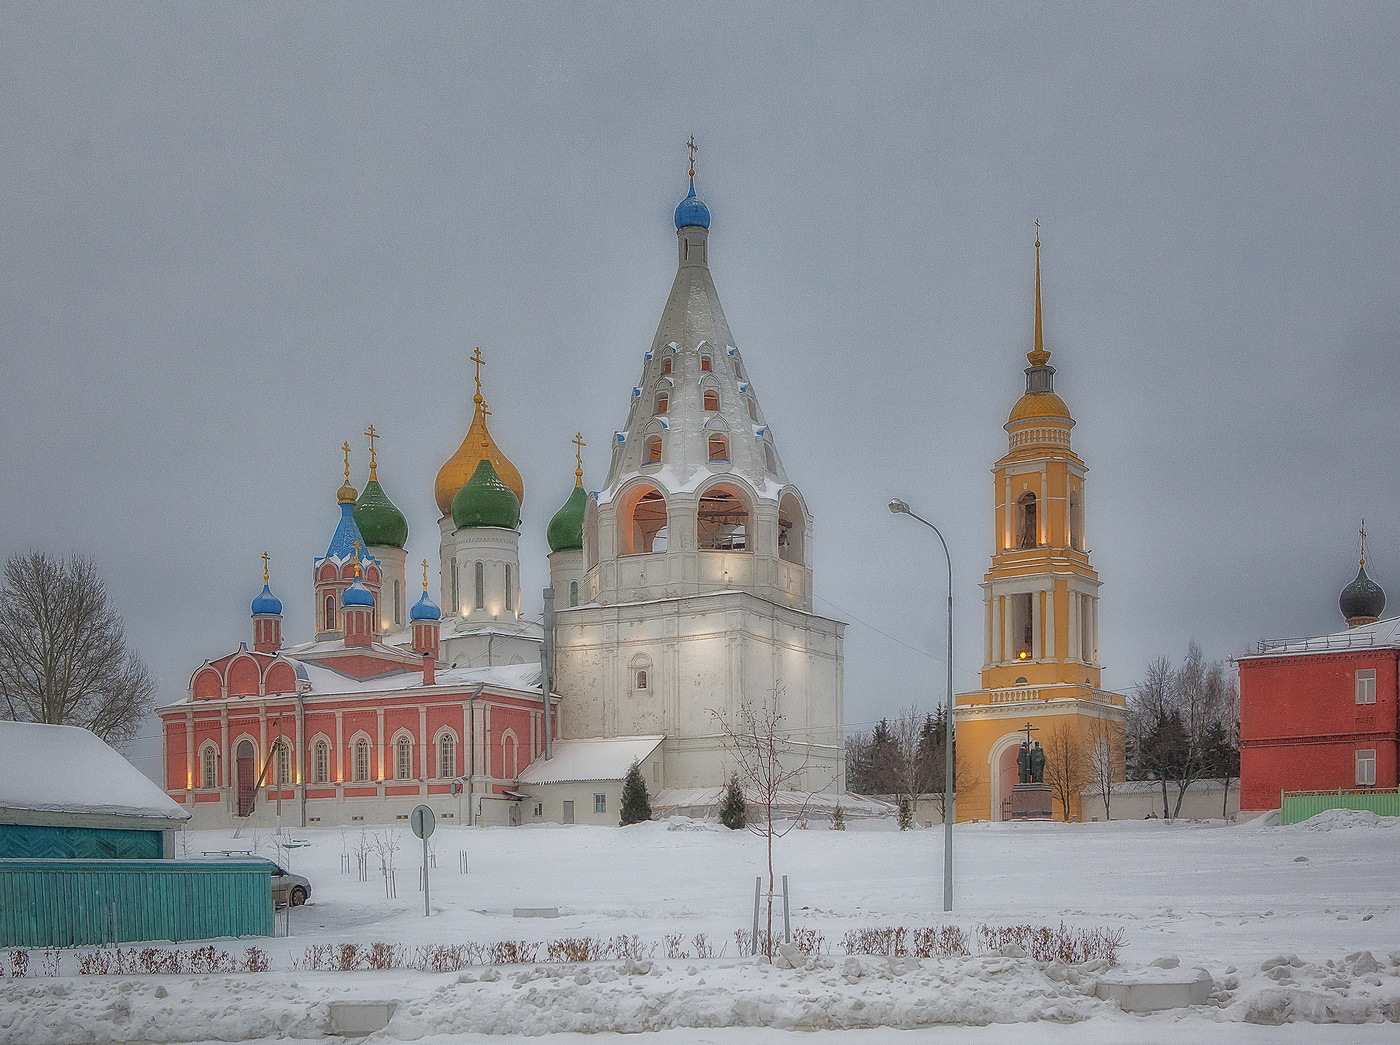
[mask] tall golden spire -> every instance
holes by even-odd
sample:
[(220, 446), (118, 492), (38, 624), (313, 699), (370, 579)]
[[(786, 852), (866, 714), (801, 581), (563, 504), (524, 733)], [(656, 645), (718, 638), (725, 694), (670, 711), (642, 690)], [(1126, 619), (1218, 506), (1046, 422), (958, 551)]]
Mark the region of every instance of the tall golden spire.
[(371, 481), (377, 480), (376, 469), (376, 457), (375, 440), (380, 437), (371, 423), (364, 434), (369, 438), (370, 446), (370, 470), (369, 477)]
[(1032, 366), (1043, 366), (1047, 364), (1051, 354), (1044, 347), (1041, 296), (1041, 274), (1040, 257), (1039, 220), (1036, 218), (1035, 224), (1037, 231), (1035, 242), (1036, 260), (1034, 336), (1033, 351), (1027, 355)]
[(576, 446), (576, 488), (582, 487), (582, 476), (583, 472), (581, 462), (581, 449), (587, 445), (582, 438), (580, 431), (573, 442)]

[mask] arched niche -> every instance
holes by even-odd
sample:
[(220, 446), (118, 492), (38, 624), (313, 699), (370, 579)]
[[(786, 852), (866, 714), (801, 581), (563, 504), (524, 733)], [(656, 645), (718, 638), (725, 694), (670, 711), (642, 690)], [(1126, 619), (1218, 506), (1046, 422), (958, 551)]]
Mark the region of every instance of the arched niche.
[(664, 494), (652, 484), (641, 483), (626, 489), (617, 501), (616, 516), (618, 546), (616, 551), (620, 555), (645, 554), (657, 551), (664, 551), (666, 547), (668, 514)]
[(778, 514), (778, 555), (781, 560), (804, 566), (806, 561), (807, 519), (805, 509), (800, 500), (792, 490), (785, 490), (779, 499)]

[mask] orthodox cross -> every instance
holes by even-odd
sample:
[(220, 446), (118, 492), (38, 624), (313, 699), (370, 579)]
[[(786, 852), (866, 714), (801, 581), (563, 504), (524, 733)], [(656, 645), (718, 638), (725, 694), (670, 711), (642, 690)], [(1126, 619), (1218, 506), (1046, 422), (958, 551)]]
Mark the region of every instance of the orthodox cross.
[(360, 558), (360, 546), (357, 540), (351, 541), (354, 549), (354, 571), (355, 577), (359, 578), (360, 572), (359, 564)]
[(270, 558), (268, 553), (265, 552), (261, 555), (264, 562), (264, 575), (265, 587), (269, 581), (269, 560)]
[(1035, 245), (1037, 248), (1040, 246), (1039, 237), (1040, 223), (1037, 217), (1034, 222), (1036, 230), (1036, 241)]
[(422, 562), (423, 574), (423, 589), (426, 593), (428, 586), (428, 560), (424, 559)]
[(348, 486), (350, 481), (349, 458), (351, 450), (348, 441), (342, 444), (342, 449), (344, 453), (345, 468), (345, 481)]
[(475, 364), (476, 397), (479, 401), (481, 394), (481, 383), (480, 370), (481, 366), (485, 364), (485, 361), (481, 354), (482, 353), (478, 345), (470, 358)]
[(698, 150), (693, 134), (689, 138), (687, 146), (690, 156), (690, 165), (689, 176), (693, 179), (695, 175), (695, 169), (694, 165), (695, 155)]
[(582, 474), (581, 457), (581, 450), (587, 445), (579, 432), (573, 442), (576, 447), (576, 480), (578, 485), (581, 485)]
[(1038, 728), (1032, 726), (1032, 724), (1028, 721), (1022, 729), (1026, 734), (1026, 745), (1029, 750), (1032, 742), (1031, 733), (1038, 730)]
[(1361, 546), (1360, 555), (1360, 565), (1364, 568), (1365, 560), (1365, 543), (1366, 533), (1363, 519), (1361, 523), (1360, 536), (1360, 542)]
[(370, 462), (370, 479), (376, 479), (376, 457), (375, 440), (380, 437), (371, 423), (364, 434), (369, 438), (371, 459)]

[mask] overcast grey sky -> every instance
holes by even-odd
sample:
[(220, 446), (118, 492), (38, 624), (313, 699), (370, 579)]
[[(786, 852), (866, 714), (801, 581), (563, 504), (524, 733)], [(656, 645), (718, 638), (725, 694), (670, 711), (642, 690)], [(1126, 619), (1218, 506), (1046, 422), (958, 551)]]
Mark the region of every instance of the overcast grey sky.
[(527, 611), (548, 578), (543, 528), (572, 486), (571, 436), (584, 432), (586, 483), (596, 489), (674, 274), (672, 210), (685, 191), (685, 138), (700, 142), (698, 190), (713, 212), (710, 267), (787, 470), (814, 512), (817, 610), (847, 620), (846, 709), (851, 727), (942, 696), (943, 564), (936, 538), (884, 507), (897, 494), (945, 529), (954, 559), (957, 689), (975, 688), (982, 656), (980, 579), (992, 553), (990, 466), (1001, 456), (1031, 337), (1034, 218), (1042, 220), (1046, 340), (1089, 472), (1086, 531), (1102, 587), (1101, 648), (1107, 686), (1130, 688), (1150, 659), (1198, 639), (1212, 658), (1242, 653), (1260, 638), (1335, 630), (1337, 592), (1355, 574), (1356, 526), (1366, 517), (1373, 573), (1400, 608), (1400, 520), (1395, 512), (1400, 138), (1400, 9), (1393, 5), (557, 4), (40, 5), (0, 6), (0, 557), (33, 548), (95, 557), (137, 648), (161, 678), (161, 703), (178, 699), (195, 667), (249, 637), (248, 609), (267, 549), (292, 640), (311, 631), (311, 563), (333, 532), (343, 439), (362, 486), (366, 424), (382, 432), (380, 480), (410, 521), (409, 561), (438, 558), (432, 480), (469, 422), (471, 348), (483, 347), (492, 431), (526, 481), (521, 548)]

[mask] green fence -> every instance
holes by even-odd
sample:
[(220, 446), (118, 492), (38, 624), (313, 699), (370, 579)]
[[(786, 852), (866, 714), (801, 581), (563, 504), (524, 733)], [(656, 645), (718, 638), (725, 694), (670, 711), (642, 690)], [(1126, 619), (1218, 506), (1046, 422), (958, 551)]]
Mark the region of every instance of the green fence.
[(1283, 792), (1281, 798), (1281, 818), (1284, 825), (1296, 824), (1329, 809), (1350, 809), (1367, 811), (1384, 816), (1400, 816), (1400, 789), (1373, 789), (1345, 790), (1340, 789), (1333, 791)]
[(242, 936), (273, 936), (274, 910), (271, 892), (271, 863), (256, 861), (227, 861), (4, 859), (0, 861), (0, 946), (59, 947), (158, 940), (171, 942)]

